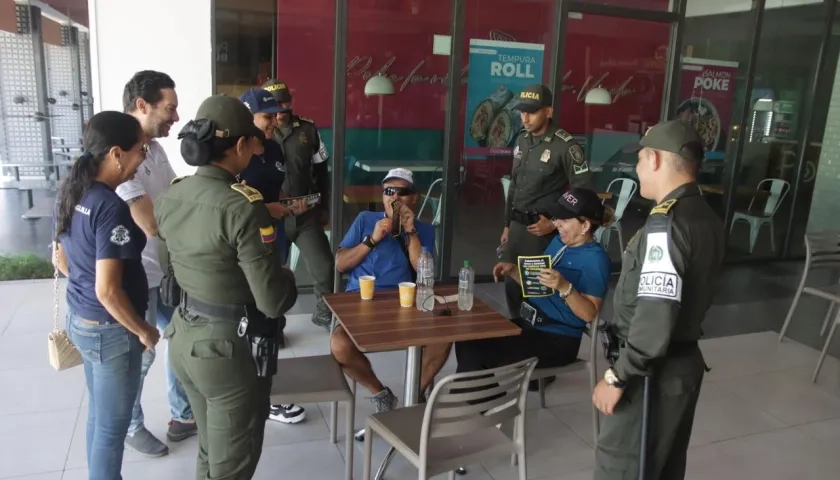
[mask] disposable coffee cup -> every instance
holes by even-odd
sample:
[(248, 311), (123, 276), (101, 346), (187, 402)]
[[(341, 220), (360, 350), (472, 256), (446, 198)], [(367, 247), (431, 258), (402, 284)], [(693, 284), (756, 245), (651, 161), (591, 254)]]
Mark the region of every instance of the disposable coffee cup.
[(411, 282), (403, 282), (398, 284), (399, 290), (399, 298), (401, 307), (408, 308), (413, 307), (414, 305), (416, 288), (416, 284)]
[(360, 276), (359, 279), (360, 294), (362, 300), (372, 300), (374, 295), (375, 276)]

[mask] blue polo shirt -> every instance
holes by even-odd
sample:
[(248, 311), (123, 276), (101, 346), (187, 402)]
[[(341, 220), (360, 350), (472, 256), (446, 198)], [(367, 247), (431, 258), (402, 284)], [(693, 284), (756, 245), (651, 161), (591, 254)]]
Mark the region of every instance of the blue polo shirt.
[(263, 196), (265, 203), (277, 202), (280, 197), (281, 187), (285, 177), (285, 161), (281, 147), (277, 143), (272, 140), (266, 140), (264, 143), (265, 152), (261, 155), (255, 155), (251, 160), (249, 164), (244, 171), (239, 174), (240, 181), (245, 181), (247, 185), (257, 189)]
[[(362, 276), (376, 276), (375, 289), (396, 288), (400, 282), (411, 281), (413, 269), (399, 242), (406, 242), (405, 233), (396, 238), (386, 235), (366, 257), (362, 262), (349, 273), (349, 280), (345, 291), (350, 292), (359, 290), (358, 278)], [(376, 223), (385, 217), (384, 212), (375, 212), (365, 211), (358, 215), (340, 244), (340, 248), (348, 249), (353, 248), (360, 244), (365, 236), (372, 235)], [(422, 247), (426, 247), (433, 252), (435, 243), (435, 230), (433, 226), (415, 219), (414, 225)]]
[(72, 216), (70, 228), (59, 239), (68, 261), (69, 274), (67, 290), (67, 301), (69, 309), (84, 319), (108, 323), (117, 322), (97, 299), (95, 291), (96, 261), (104, 259), (122, 259), (122, 286), (134, 308), (141, 317), (145, 315), (148, 305), (148, 282), (142, 263), (141, 254), (146, 245), (147, 239), (145, 234), (134, 222), (127, 204), (108, 185), (94, 181), (89, 190), (83, 195)]
[[(598, 242), (589, 242), (577, 247), (568, 247), (554, 267), (579, 293), (603, 299), (607, 291), (611, 266), (611, 262), (607, 253)], [(551, 296), (528, 298), (528, 303), (539, 309), (546, 316), (554, 322), (537, 326), (538, 330), (580, 338), (587, 327), (587, 322), (577, 317), (563, 299), (556, 293)], [(542, 253), (553, 258), (565, 244), (557, 235)]]

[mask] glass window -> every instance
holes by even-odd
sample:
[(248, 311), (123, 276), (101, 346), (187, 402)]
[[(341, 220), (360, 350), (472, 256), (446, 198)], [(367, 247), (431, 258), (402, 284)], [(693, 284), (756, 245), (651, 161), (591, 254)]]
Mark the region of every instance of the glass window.
[[(313, 119), (325, 144), (331, 146), (331, 121), (333, 98), (333, 53), (335, 20), (333, 0), (310, 0), (303, 2), (288, 0), (216, 0), (214, 13), (216, 45), (214, 50), (216, 63), (215, 86), (216, 92), (236, 96), (251, 88), (260, 86), (271, 78), (282, 80), (288, 87), (292, 97), (293, 114)], [(314, 281), (296, 246), (290, 246), (289, 265), (294, 271), (298, 286), (312, 286)], [(288, 48), (292, 45), (306, 48)]]
[[(569, 16), (567, 33), (562, 100), (559, 112), (555, 112), (561, 127), (576, 137), (584, 149), (598, 189), (612, 193), (612, 198), (606, 202), (616, 209), (616, 223), (597, 234), (615, 263), (620, 262), (622, 251), (632, 236), (644, 223), (652, 204), (640, 196), (635, 168), (637, 157), (635, 152), (628, 152), (627, 146), (637, 143), (645, 131), (660, 120), (667, 65), (670, 24), (594, 15)], [(596, 88), (606, 89), (612, 102), (607, 105), (586, 104), (587, 94)]]
[(368, 210), (383, 212), (382, 181), (390, 169), (405, 168), (413, 172), (415, 190), (419, 193), (414, 209), (420, 220), (435, 225), (437, 240), (435, 250), (439, 258), (440, 238), (441, 179), (443, 168), (446, 109), (446, 80), (448, 73), (451, 0), (388, 2), (378, 0), (360, 0), (348, 3), (347, 61), (344, 206), (342, 236), (359, 213)]
[(511, 175), (514, 143), (522, 127), (519, 114), (510, 110), (520, 91), (527, 85), (539, 83), (549, 85), (551, 74), (552, 40), (554, 9), (554, 0), (547, 0), (518, 4), (503, 0), (468, 0), (466, 4), (464, 44), (464, 62), (468, 69), (465, 87), (462, 91), (458, 132), (451, 132), (462, 149), (459, 159), (464, 180), (457, 193), (451, 263), (447, 268), (450, 275), (457, 276), (465, 260), (471, 260), (477, 275), (490, 275), (497, 259), (494, 253), (499, 245), (504, 226), (506, 194), (505, 183)]
[[(805, 104), (812, 86), (823, 31), (825, 8), (821, 3), (781, 8), (766, 8), (758, 48), (753, 88), (748, 97), (750, 112), (746, 120), (747, 135), (739, 168), (734, 178), (734, 213), (728, 247), (729, 258), (734, 259), (749, 257), (777, 257), (781, 255), (783, 242), (789, 230), (796, 230), (794, 236), (801, 240), (807, 221), (807, 205), (813, 191), (814, 171), (805, 175), (799, 191), (796, 214), (792, 214), (797, 162), (803, 147), (801, 139), (807, 121)], [(804, 147), (806, 160), (814, 165), (819, 156), (819, 146), (810, 144)], [(814, 130), (812, 138), (822, 139), (822, 132)]]

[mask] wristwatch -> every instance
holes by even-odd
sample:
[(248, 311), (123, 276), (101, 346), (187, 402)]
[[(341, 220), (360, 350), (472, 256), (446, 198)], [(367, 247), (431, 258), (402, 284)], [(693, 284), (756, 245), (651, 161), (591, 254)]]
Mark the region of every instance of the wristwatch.
[(610, 368), (605, 371), (604, 379), (607, 384), (612, 387), (619, 388), (625, 388), (626, 384), (626, 381), (623, 381), (618, 377), (613, 368)]
[(404, 233), (407, 238), (413, 235), (416, 235), (417, 233), (416, 229), (411, 229), (413, 230), (406, 230)]
[(365, 236), (362, 241), (362, 244), (366, 245), (368, 247), (372, 250), (376, 247), (376, 242), (369, 236)]

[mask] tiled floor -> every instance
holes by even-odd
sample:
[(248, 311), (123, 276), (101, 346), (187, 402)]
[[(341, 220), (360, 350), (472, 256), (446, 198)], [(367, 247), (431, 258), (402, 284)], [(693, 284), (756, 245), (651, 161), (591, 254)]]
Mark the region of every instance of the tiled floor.
[[(765, 331), (741, 335), (720, 336), (701, 342), (704, 353), (711, 370), (703, 386), (689, 457), (689, 479), (836, 479), (840, 466), (840, 361), (828, 358), (817, 385), (809, 381), (819, 352), (789, 339), (779, 345), (776, 332)], [(81, 480), (87, 478), (84, 445), (84, 427), (87, 411), (82, 369), (56, 373), (46, 362), (46, 336), (52, 320), (50, 282), (0, 283), (0, 410), (0, 477), (31, 480)], [(548, 409), (538, 409), (536, 397), (530, 399), (527, 425), (529, 479), (582, 480), (591, 478), (593, 464), (588, 383), (585, 373), (560, 378), (547, 392)], [(304, 423), (292, 426), (269, 423), (262, 457), (256, 479), (341, 479), (345, 452), (340, 438), (338, 446), (329, 443), (326, 419), (327, 405), (306, 405), (308, 417)], [(195, 438), (172, 446), (169, 457), (150, 460), (126, 452), (123, 474), (125, 479), (185, 479), (194, 476)], [(304, 312), (288, 317), (288, 348), (281, 355), (300, 356), (328, 353), (326, 334), (310, 324)], [(148, 376), (143, 400), (147, 426), (163, 439), (168, 413), (162, 367), (158, 361)], [(385, 383), (401, 395), (404, 354), (395, 352), (371, 355), (372, 362)], [(516, 476), (505, 457), (470, 466), (465, 480), (509, 480)], [(398, 456), (390, 468), (387, 479), (416, 479), (415, 469)], [(360, 388), (356, 419), (359, 424), (374, 410)], [(361, 478), (362, 445), (357, 443), (355, 452), (357, 479)], [(377, 460), (385, 453), (385, 444), (377, 443), (373, 451)], [(444, 374), (454, 371), (454, 361), (451, 357)], [(729, 321), (738, 322), (737, 312), (729, 312)]]

